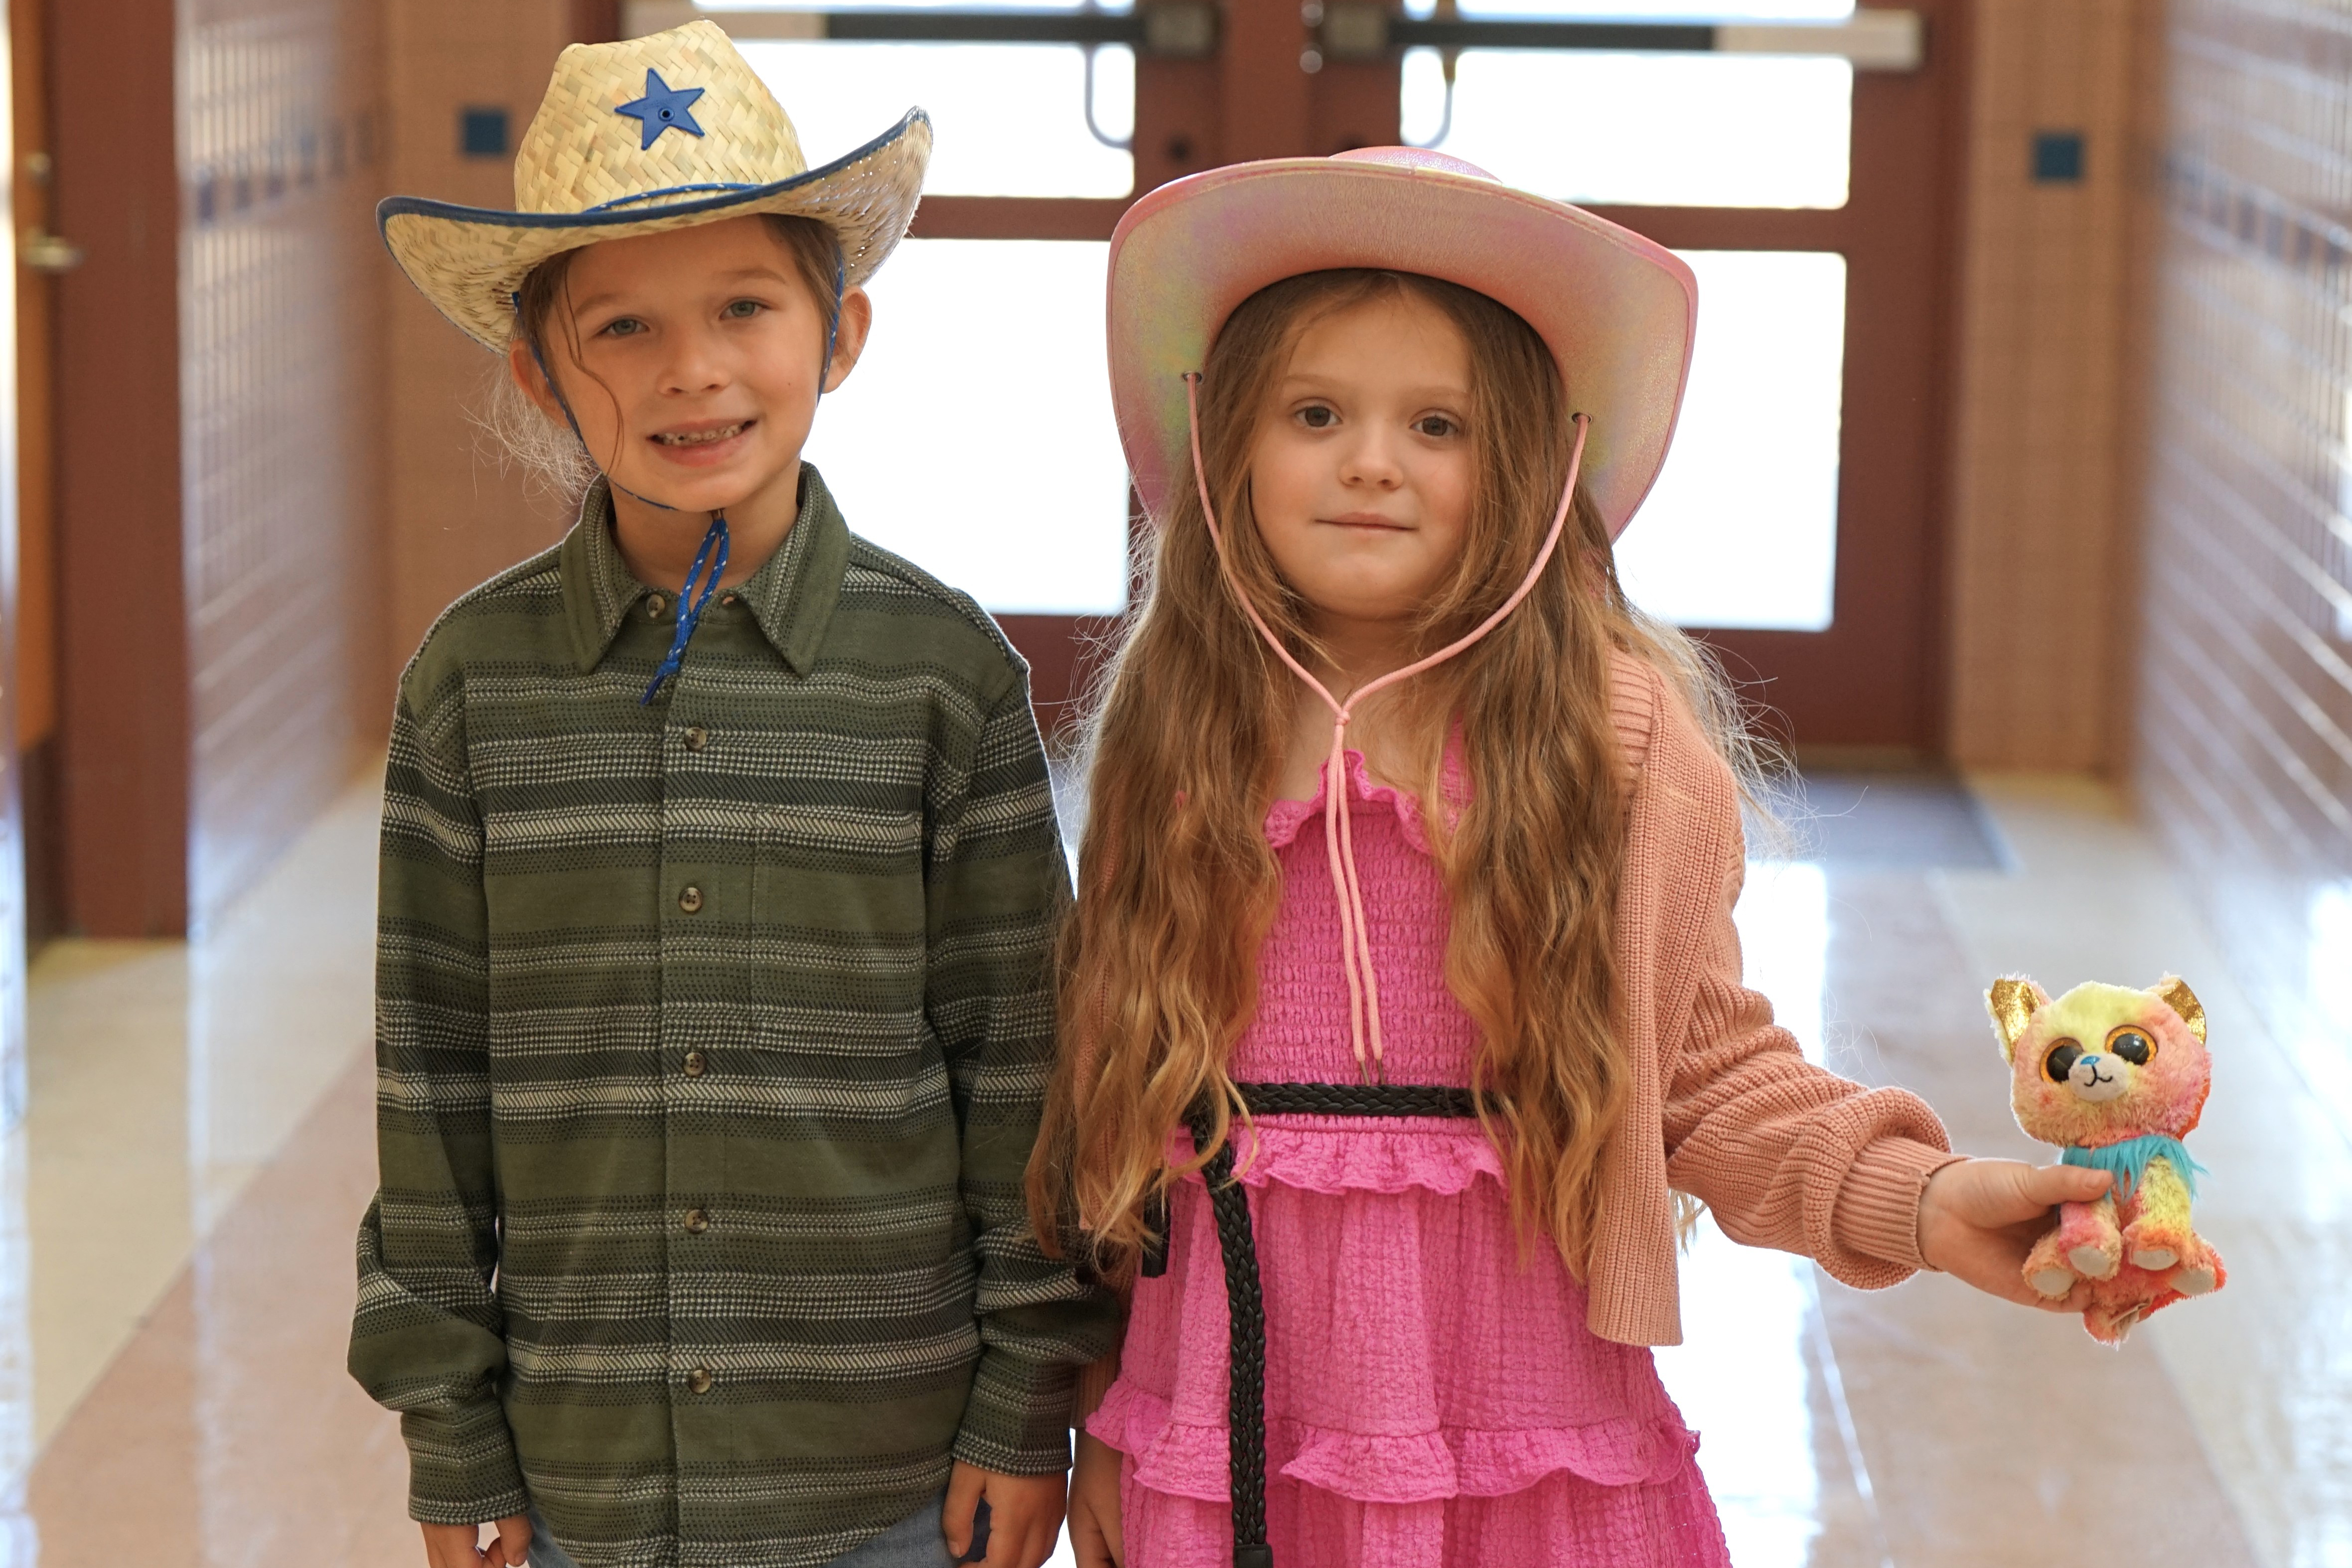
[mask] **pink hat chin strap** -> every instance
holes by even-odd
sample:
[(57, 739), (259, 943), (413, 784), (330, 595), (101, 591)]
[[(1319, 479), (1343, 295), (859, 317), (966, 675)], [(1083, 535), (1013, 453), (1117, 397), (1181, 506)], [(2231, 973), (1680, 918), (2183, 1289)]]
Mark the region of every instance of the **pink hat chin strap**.
[(1360, 1076), (1384, 1080), (1382, 1036), (1377, 986), (1360, 877), (1353, 850), (1345, 737), (1356, 706), (1371, 695), (1454, 657), (1481, 640), (1530, 593), (1554, 553), (1570, 511), (1590, 425), (1588, 415), (1575, 414), (1576, 434), (1566, 486), (1542, 547), (1522, 582), (1498, 608), (1464, 637), (1426, 657), (1368, 682), (1342, 703), (1287, 650), (1254, 605), (1234, 570), (1215, 515), (1202, 462), (1198, 408), (1199, 372), (1185, 374), (1191, 455), (1203, 513), (1223, 572), (1249, 620), (1276, 655), (1326, 703), (1334, 716), (1331, 747), (1325, 767), (1324, 811), (1327, 854), (1339, 904), (1343, 967), (1349, 991), (1350, 1042)]

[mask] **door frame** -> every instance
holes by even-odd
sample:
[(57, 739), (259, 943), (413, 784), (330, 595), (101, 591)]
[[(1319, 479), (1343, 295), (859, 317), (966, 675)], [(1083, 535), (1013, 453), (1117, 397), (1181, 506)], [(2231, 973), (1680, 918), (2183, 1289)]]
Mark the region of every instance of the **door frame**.
[(1843, 209), (1717, 209), (1601, 205), (1591, 210), (1672, 248), (1836, 251), (1847, 260), (1844, 366), (1832, 625), (1821, 633), (1688, 627), (1717, 653), (1764, 728), (1806, 760), (1849, 765), (1920, 763), (1945, 753), (1949, 632), (1946, 533), (1950, 500), (1959, 242), (1965, 193), (1968, 9), (1964, 0), (1906, 0), (1924, 19), (1928, 45), (1917, 70), (1855, 74), (1850, 201)]
[[(1965, 145), (1968, 0), (1907, 0), (1899, 7), (1863, 4), (1862, 10), (1916, 13), (1927, 42), (1916, 69), (1856, 71), (1849, 203), (1839, 210), (1594, 206), (1595, 213), (1675, 249), (1833, 250), (1847, 260), (1846, 336), (1832, 625), (1822, 633), (1689, 627), (1718, 656), (1765, 729), (1808, 758), (1878, 761), (1934, 759), (1945, 751), (1948, 621), (1945, 557)], [(1222, 0), (1213, 49), (1182, 54), (1139, 49), (1136, 64), (1135, 192), (1114, 199), (929, 197), (909, 231), (915, 237), (1107, 239), (1133, 198), (1171, 179), (1225, 162), (1398, 142), (1402, 47), (1359, 57), (1325, 57), (1317, 17), (1352, 0)], [(997, 618), (1032, 664), (1033, 695), (1049, 728), (1069, 720), (1118, 618), (1020, 615)], [(1568, 26), (1619, 48), (1650, 35), (1671, 47), (1706, 47), (1709, 26)], [(925, 23), (905, 14), (887, 24), (916, 37)], [(1145, 9), (1201, 0), (1138, 0)]]

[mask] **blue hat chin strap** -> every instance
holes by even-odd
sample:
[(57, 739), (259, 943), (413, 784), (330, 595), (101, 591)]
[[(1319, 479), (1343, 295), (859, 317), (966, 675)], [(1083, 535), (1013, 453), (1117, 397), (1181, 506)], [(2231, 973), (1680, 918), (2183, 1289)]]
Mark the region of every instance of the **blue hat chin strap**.
[(679, 674), (686, 649), (716, 587), (725, 571), (730, 553), (730, 537), (723, 512), (716, 513), (689, 569), (677, 602), (678, 613), (671, 645), (642, 696), (641, 706), (650, 705), (666, 682)]
[[(678, 612), (671, 646), (639, 701), (649, 706), (665, 684), (680, 674), (685, 651), (726, 569), (730, 551), (730, 531), (721, 507), (711, 512), (711, 521), (689, 569), (677, 601)], [(534, 363), (576, 437), (593, 463), (593, 455), (574, 413), (530, 333), (520, 333)], [(835, 293), (818, 385), (818, 396), (822, 398), (835, 348), (845, 287), (845, 259), (836, 244)], [(666, 512), (678, 509), (624, 486), (599, 468), (608, 485), (644, 504)], [(521, 313), (520, 292), (509, 292), (509, 302), (520, 331)]]

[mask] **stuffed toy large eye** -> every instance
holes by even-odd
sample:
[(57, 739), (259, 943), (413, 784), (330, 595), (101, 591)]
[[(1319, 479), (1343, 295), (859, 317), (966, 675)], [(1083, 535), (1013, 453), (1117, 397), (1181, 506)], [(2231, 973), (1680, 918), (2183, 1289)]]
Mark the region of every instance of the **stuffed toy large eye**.
[(2045, 1056), (2044, 1071), (2052, 1082), (2062, 1084), (2068, 1082), (2072, 1067), (2084, 1052), (2079, 1043), (2070, 1039), (2056, 1041)]
[(2136, 1026), (2120, 1026), (2109, 1033), (2106, 1039), (2106, 1047), (2109, 1051), (2136, 1066), (2144, 1067), (2153, 1059), (2157, 1049), (2152, 1038)]

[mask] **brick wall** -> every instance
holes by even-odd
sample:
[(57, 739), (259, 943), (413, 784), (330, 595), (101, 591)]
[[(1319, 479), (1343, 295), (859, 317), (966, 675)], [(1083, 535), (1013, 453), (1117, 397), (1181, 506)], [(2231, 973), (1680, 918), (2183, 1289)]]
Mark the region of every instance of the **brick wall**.
[(374, 610), (382, 509), (373, 426), (383, 387), (368, 264), (369, 213), (380, 177), (377, 7), (364, 0), (198, 0), (182, 9), (179, 65), (181, 478), (190, 692), (189, 911), (198, 923), (247, 883), (352, 773), (360, 730), (355, 713), (383, 706), (363, 695), (382, 638)]
[[(2318, 1012), (2329, 985), (2339, 1012), (2352, 969), (2352, 12), (2290, 0), (2175, 0), (2168, 34), (2169, 84), (2160, 177), (2161, 209), (2141, 607), (2145, 632), (2137, 675), (2137, 780), (2147, 805), (2210, 894), (2223, 939), (2284, 1014), (2274, 1021), (2288, 1042), (2326, 1024)], [(2332, 921), (2343, 925), (2331, 956), (2326, 933)], [(2342, 1018), (2333, 1025), (2333, 1050), (2345, 1047)]]
[[(1975, 7), (1950, 556), (1949, 754), (1960, 766), (2082, 771), (2116, 768), (2126, 727), (2118, 721), (2131, 617), (2127, 574), (2136, 298), (2130, 234), (2150, 165), (2135, 122), (2152, 7), (2143, 0), (1983, 0)], [(2037, 138), (2058, 138), (2053, 164), (2036, 172)], [(2066, 137), (2081, 150), (2078, 178), (2063, 177)]]
[[(495, 359), (447, 323), (414, 290), (378, 246), (373, 260), (389, 344), (389, 375), (383, 412), (389, 470), (387, 622), (379, 655), (380, 707), (388, 723), (392, 682), (436, 616), (458, 594), (559, 538), (570, 517), (546, 497), (529, 494), (519, 474), (505, 473), (468, 412), (479, 407), (486, 378), (499, 371)], [(397, 0), (386, 12), (385, 97), (391, 108), (389, 186), (397, 192), (484, 206), (512, 207), (512, 149), (538, 106), (557, 54), (572, 40), (578, 19), (569, 0)], [(462, 116), (469, 110), (504, 113), (506, 152), (467, 155), (461, 141)]]

